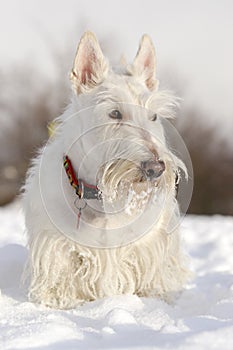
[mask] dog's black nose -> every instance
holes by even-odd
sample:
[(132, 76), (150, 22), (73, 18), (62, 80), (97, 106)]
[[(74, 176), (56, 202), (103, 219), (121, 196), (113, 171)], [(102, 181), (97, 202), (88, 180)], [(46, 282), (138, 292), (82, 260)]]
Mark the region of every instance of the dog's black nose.
[(143, 172), (147, 179), (151, 180), (157, 178), (161, 176), (165, 169), (165, 162), (159, 159), (153, 159), (155, 160), (150, 160), (141, 162), (141, 168)]

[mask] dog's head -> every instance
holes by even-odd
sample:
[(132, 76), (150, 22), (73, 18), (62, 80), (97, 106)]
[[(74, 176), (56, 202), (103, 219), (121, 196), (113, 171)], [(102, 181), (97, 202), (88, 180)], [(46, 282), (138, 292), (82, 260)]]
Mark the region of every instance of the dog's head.
[(158, 81), (156, 77), (156, 63), (154, 46), (147, 35), (143, 36), (136, 56), (132, 64), (123, 64), (116, 69), (112, 69), (103, 54), (94, 33), (86, 32), (80, 40), (71, 75), (71, 79), (75, 95), (73, 100), (71, 113), (80, 112), (75, 122), (74, 117), (67, 135), (74, 135), (66, 142), (71, 142), (76, 138), (79, 142), (70, 150), (73, 160), (79, 162), (78, 154), (87, 158), (83, 162), (83, 168), (78, 170), (81, 177), (92, 183), (96, 182), (103, 192), (114, 199), (119, 192), (119, 188), (133, 186), (136, 191), (145, 190), (145, 186), (150, 190), (159, 186), (169, 186), (175, 193), (175, 180), (178, 169), (182, 164), (167, 147), (162, 124), (163, 118), (172, 118), (178, 100), (168, 92), (158, 90)]

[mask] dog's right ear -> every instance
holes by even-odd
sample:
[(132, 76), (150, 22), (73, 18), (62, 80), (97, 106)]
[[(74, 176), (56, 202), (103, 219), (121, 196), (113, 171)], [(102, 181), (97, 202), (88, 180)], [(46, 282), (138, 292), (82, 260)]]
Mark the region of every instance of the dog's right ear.
[(97, 40), (95, 36), (92, 32), (86, 32), (82, 37), (79, 44), (76, 55), (73, 68), (70, 75), (71, 80), (76, 93), (79, 94), (83, 92), (86, 92), (98, 85), (104, 80), (108, 71), (108, 64), (104, 56)]

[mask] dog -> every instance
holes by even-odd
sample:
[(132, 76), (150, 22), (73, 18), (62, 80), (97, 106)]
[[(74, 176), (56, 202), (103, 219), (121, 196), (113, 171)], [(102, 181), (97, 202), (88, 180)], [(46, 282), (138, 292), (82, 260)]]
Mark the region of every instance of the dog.
[(177, 98), (167, 91), (159, 90), (156, 69), (155, 49), (148, 35), (142, 37), (137, 54), (132, 64), (124, 64), (111, 68), (94, 34), (86, 31), (80, 41), (70, 76), (73, 90), (71, 101), (64, 113), (55, 121), (56, 127), (54, 134), (40, 151), (28, 172), (24, 188), (23, 201), (25, 216), (25, 223), (29, 244), (29, 256), (26, 269), (29, 280), (29, 300), (54, 308), (72, 308), (84, 302), (121, 294), (135, 294), (142, 297), (157, 297), (169, 301), (181, 291), (189, 276), (186, 259), (181, 247), (179, 229), (179, 209), (176, 198), (176, 187), (180, 169), (185, 170), (184, 164), (169, 149), (164, 133), (163, 120), (174, 117)]

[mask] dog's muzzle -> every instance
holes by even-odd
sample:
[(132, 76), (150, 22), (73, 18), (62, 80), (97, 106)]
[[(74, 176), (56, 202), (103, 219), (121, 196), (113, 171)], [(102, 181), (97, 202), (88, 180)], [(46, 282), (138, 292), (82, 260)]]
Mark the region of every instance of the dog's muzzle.
[(156, 158), (151, 160), (141, 162), (141, 169), (143, 174), (146, 179), (153, 180), (158, 178), (162, 175), (165, 170), (165, 162), (160, 159)]

